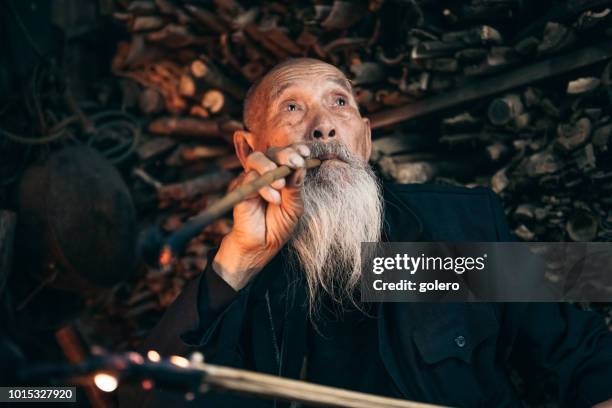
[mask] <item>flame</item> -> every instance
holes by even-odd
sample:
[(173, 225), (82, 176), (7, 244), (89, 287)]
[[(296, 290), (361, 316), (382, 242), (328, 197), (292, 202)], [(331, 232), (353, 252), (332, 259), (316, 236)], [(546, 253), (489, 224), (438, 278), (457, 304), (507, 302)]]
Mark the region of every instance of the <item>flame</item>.
[(158, 363), (161, 359), (161, 357), (160, 355), (157, 351), (153, 350), (149, 350), (147, 353), (147, 357), (150, 361)]
[(118, 381), (116, 377), (107, 373), (99, 373), (94, 376), (94, 382), (97, 387), (101, 390), (105, 392), (112, 392), (116, 389), (118, 385)]
[(170, 357), (170, 362), (175, 365), (180, 367), (185, 368), (189, 367), (190, 363), (188, 362), (190, 361), (185, 358), (180, 356), (175, 355)]
[(154, 384), (152, 380), (148, 379), (142, 380), (141, 385), (141, 386), (143, 389), (144, 390), (149, 390), (153, 389)]
[(165, 266), (170, 265), (173, 259), (172, 251), (169, 247), (164, 247), (161, 251), (159, 257), (159, 263), (161, 266)]

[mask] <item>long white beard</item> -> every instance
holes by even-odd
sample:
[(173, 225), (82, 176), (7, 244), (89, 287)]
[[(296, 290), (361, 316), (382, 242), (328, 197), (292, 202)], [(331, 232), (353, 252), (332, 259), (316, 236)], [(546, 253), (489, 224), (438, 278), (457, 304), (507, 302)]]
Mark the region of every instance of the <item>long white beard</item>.
[(334, 153), (350, 166), (326, 165), (309, 171), (306, 177), (303, 190), (304, 212), (298, 223), (294, 237), (290, 243), (290, 248), (305, 273), (309, 302), (309, 315), (317, 315), (322, 295), (326, 293), (341, 306), (347, 300), (355, 304), (354, 295), (361, 278), (361, 242), (379, 242), (381, 233), (383, 208), (383, 203), (380, 184), (368, 163), (350, 154), (343, 144), (333, 143), (316, 143), (311, 146), (312, 157), (319, 157), (326, 153)]

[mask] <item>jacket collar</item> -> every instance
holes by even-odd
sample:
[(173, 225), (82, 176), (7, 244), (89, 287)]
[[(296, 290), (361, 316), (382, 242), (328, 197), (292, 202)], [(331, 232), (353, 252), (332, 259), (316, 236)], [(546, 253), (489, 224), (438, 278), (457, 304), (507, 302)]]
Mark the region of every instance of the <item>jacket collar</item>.
[(384, 219), (382, 235), (382, 240), (386, 242), (417, 242), (424, 239), (424, 227), (422, 222), (412, 207), (395, 192), (392, 184), (385, 183), (383, 186), (383, 194), (385, 207), (384, 212)]

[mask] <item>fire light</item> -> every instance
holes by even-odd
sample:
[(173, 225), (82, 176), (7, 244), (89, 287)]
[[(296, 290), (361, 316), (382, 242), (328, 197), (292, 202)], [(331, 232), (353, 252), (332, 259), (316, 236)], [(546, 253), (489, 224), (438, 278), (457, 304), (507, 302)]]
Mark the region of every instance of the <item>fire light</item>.
[(112, 392), (116, 389), (118, 385), (118, 381), (116, 377), (107, 373), (99, 373), (94, 376), (94, 382), (97, 387), (101, 390), (105, 392)]
[(160, 355), (157, 351), (153, 350), (149, 350), (147, 353), (147, 357), (150, 361), (158, 363), (161, 359), (161, 357)]

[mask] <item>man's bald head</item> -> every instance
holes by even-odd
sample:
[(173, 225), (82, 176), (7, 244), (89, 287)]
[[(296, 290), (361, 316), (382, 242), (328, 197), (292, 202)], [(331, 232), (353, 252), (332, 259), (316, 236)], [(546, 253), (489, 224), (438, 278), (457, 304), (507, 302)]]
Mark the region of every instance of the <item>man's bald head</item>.
[(287, 60), (271, 69), (268, 73), (252, 86), (247, 95), (244, 108), (244, 122), (247, 129), (236, 131), (234, 135), (234, 143), (237, 155), (244, 168), (249, 154), (254, 151), (264, 152), (271, 148), (284, 147), (298, 143), (309, 144), (316, 141), (321, 143), (334, 142), (343, 144), (351, 153), (367, 161), (371, 150), (371, 138), (369, 120), (362, 117), (352, 91), (350, 82), (342, 72), (334, 66), (319, 60), (307, 58)]
[(292, 58), (284, 61), (276, 65), (265, 75), (253, 84), (247, 93), (244, 103), (243, 120), (246, 128), (252, 131), (256, 131), (258, 127), (258, 122), (266, 117), (267, 108), (274, 99), (279, 96), (280, 92), (289, 85), (291, 79), (304, 78), (311, 78), (315, 80), (325, 77), (333, 78), (347, 90), (351, 94), (352, 90), (350, 82), (343, 73), (336, 67), (323, 61), (311, 58)]

